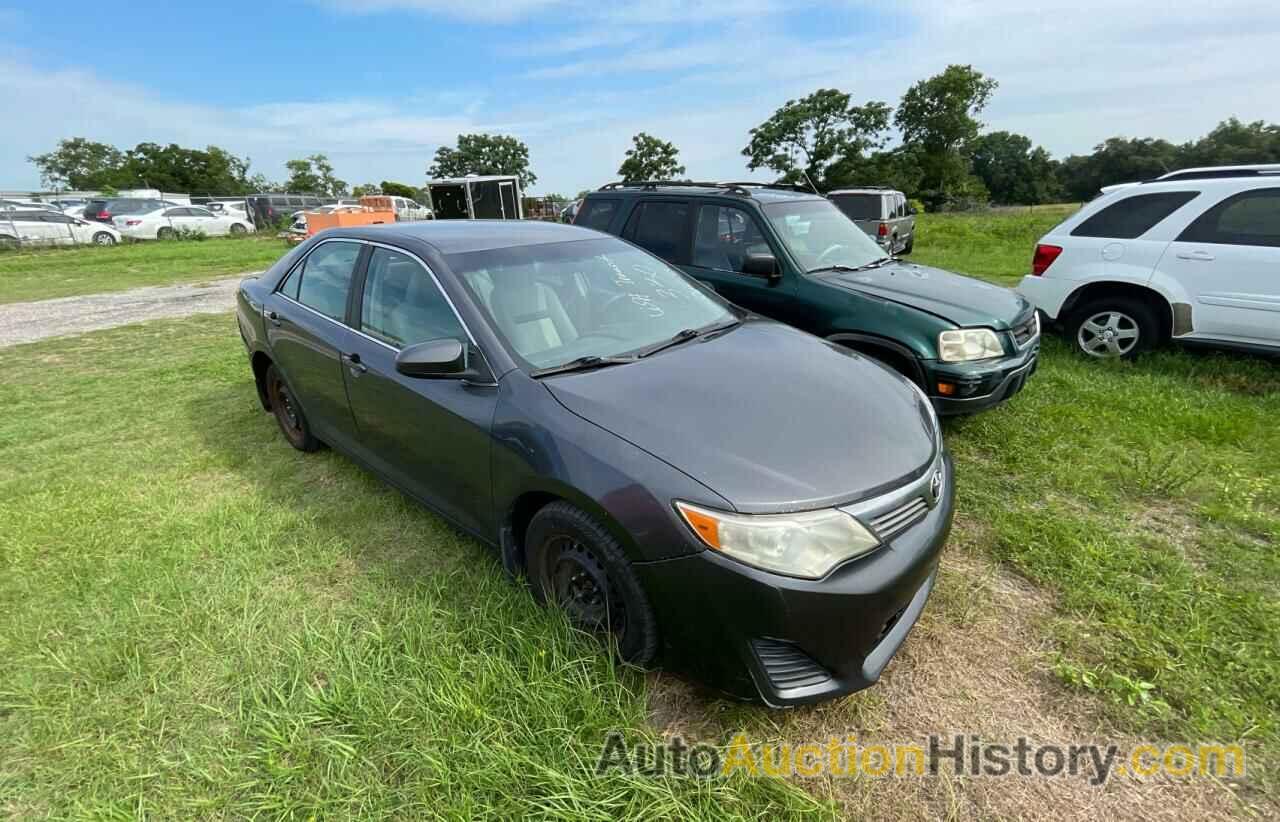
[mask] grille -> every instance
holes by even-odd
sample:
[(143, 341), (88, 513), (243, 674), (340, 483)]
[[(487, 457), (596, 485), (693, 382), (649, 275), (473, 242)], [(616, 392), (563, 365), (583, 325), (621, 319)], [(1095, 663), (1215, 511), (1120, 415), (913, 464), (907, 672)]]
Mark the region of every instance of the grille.
[(1016, 343), (1020, 347), (1025, 347), (1039, 332), (1038, 318), (1034, 313), (1029, 320), (1013, 328), (1012, 332)]
[(914, 524), (928, 512), (928, 502), (922, 496), (913, 498), (902, 505), (879, 516), (871, 519), (871, 525), (879, 536), (883, 539), (888, 539)]
[(832, 676), (827, 670), (794, 645), (782, 641), (770, 639), (757, 639), (752, 641), (752, 645), (770, 682), (780, 691), (819, 685), (830, 680)]

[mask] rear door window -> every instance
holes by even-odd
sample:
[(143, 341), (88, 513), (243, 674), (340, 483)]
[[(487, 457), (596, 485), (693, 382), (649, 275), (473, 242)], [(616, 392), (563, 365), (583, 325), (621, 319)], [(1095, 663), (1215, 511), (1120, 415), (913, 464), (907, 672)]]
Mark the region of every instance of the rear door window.
[(865, 194), (853, 194), (851, 195), (842, 195), (832, 198), (833, 201), (839, 209), (852, 219), (857, 220), (881, 220), (881, 195)]
[(352, 277), (361, 248), (360, 244), (353, 242), (332, 241), (323, 243), (309, 254), (298, 272), (301, 279), (298, 285), (297, 300), (304, 305), (334, 320), (343, 321), (346, 315), (346, 308)]
[(1145, 233), (1199, 194), (1195, 191), (1180, 191), (1135, 195), (1108, 205), (1081, 223), (1071, 232), (1071, 236), (1119, 239), (1135, 239)]
[(1280, 247), (1280, 188), (1268, 188), (1239, 193), (1212, 207), (1190, 224), (1177, 239), (1181, 242), (1188, 242), (1273, 247)]
[(589, 199), (582, 207), (574, 222), (578, 225), (601, 231), (607, 231), (612, 221), (618, 206), (618, 201), (614, 199)]
[(670, 262), (686, 266), (689, 262), (689, 248), (690, 206), (687, 201), (648, 201), (640, 204), (630, 218), (626, 232), (627, 238), (643, 248)]

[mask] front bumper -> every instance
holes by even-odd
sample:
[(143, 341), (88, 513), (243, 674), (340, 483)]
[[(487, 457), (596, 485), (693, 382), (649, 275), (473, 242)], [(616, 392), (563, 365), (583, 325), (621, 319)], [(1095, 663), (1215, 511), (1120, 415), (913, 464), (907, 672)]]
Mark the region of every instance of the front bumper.
[(687, 671), (712, 687), (743, 698), (758, 697), (774, 708), (809, 703), (845, 695), (873, 684), (905, 639), (923, 609), (935, 582), (940, 552), (950, 532), (954, 511), (954, 474), (949, 456), (944, 455), (945, 483), (936, 505), (922, 518), (872, 553), (846, 562), (820, 580), (796, 579), (752, 568), (711, 550), (635, 566), (658, 616), (668, 666)]
[[(938, 360), (923, 362), (930, 399), (940, 416), (972, 413), (992, 408), (1019, 393), (1038, 368), (1039, 342), (1037, 338), (1016, 355), (997, 359), (965, 363), (945, 363)], [(949, 396), (939, 392), (939, 383), (951, 384), (953, 392)]]

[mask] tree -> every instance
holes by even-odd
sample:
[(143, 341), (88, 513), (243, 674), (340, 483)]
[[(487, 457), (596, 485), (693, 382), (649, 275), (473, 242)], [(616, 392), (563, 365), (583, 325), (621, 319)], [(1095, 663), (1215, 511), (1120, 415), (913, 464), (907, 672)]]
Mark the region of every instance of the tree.
[(633, 136), (633, 147), (625, 151), (625, 158), (618, 171), (619, 176), (626, 182), (650, 180), (667, 180), (677, 178), (685, 173), (686, 167), (678, 163), (678, 149), (671, 143), (652, 136), (643, 132)]
[(390, 196), (399, 196), (411, 199), (417, 198), (418, 190), (411, 186), (391, 181), (384, 181), (381, 184), (381, 193)]
[(285, 164), (291, 176), (285, 183), (287, 191), (295, 193), (311, 193), (338, 197), (345, 196), (348, 192), (347, 183), (334, 175), (334, 169), (324, 154), (315, 154), (303, 159), (288, 160)]
[(850, 95), (834, 89), (820, 89), (804, 98), (788, 101), (767, 120), (750, 131), (751, 140), (742, 152), (751, 170), (766, 167), (778, 172), (784, 181), (806, 184), (810, 181), (824, 190), (831, 187), (828, 177), (835, 167), (852, 163), (866, 152), (884, 145), (883, 133), (888, 127), (891, 108), (882, 102), (870, 101), (862, 106), (852, 106)]
[(977, 137), (971, 144), (973, 171), (986, 187), (995, 202), (1005, 204), (1036, 204), (1054, 201), (1061, 193), (1056, 173), (1057, 165), (1042, 147), (1033, 148), (1031, 140), (1025, 136), (1004, 131), (997, 131)]
[(976, 190), (970, 172), (969, 156), (971, 144), (977, 137), (982, 124), (974, 117), (984, 109), (998, 84), (969, 65), (950, 65), (941, 73), (916, 83), (905, 93), (894, 117), (895, 124), (901, 132), (903, 144), (919, 148), (923, 176), (921, 193), (932, 208), (943, 203), (959, 189)]
[(1133, 139), (1113, 137), (1097, 145), (1091, 155), (1067, 157), (1061, 164), (1059, 176), (1067, 195), (1073, 200), (1084, 201), (1093, 198), (1102, 186), (1118, 183), (1151, 179), (1181, 166), (1182, 149), (1166, 140), (1150, 138)]
[(1186, 167), (1267, 163), (1280, 163), (1280, 125), (1257, 121), (1245, 124), (1234, 117), (1222, 122), (1207, 135), (1196, 142), (1186, 144), (1181, 150), (1181, 164)]
[(29, 161), (35, 164), (45, 185), (56, 188), (68, 188), (82, 190), (94, 190), (106, 188), (129, 187), (130, 181), (124, 167), (125, 156), (118, 148), (81, 137), (60, 140), (56, 150), (40, 155), (27, 157)]
[(480, 134), (463, 134), (458, 137), (457, 148), (442, 146), (437, 149), (433, 164), (426, 170), (429, 178), (462, 177), (469, 174), (486, 175), (513, 175), (518, 177), (522, 188), (528, 190), (538, 179), (529, 167), (529, 155), (527, 145), (511, 136)]
[(126, 153), (124, 167), (133, 184), (164, 191), (209, 194), (245, 194), (249, 188), (247, 176), (250, 160), (237, 157), (216, 146), (210, 146), (203, 150), (185, 148), (175, 144), (164, 146), (153, 143), (141, 143)]
[(383, 192), (379, 184), (373, 183), (356, 185), (352, 187), (351, 192), (352, 197), (359, 197), (375, 195), (381, 195)]

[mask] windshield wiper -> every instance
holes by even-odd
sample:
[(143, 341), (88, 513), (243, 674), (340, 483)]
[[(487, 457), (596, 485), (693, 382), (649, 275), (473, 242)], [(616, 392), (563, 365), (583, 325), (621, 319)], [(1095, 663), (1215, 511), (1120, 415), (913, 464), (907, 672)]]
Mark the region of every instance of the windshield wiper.
[(647, 357), (685, 342), (725, 330), (740, 324), (741, 320), (735, 318), (728, 322), (703, 327), (698, 329), (690, 328), (683, 329), (667, 339), (636, 352), (635, 357), (640, 358)]
[(884, 265), (897, 260), (894, 257), (886, 256), (871, 261), (858, 266), (848, 266), (840, 264), (835, 264), (827, 266), (822, 266), (808, 271), (807, 273), (817, 273), (827, 271), (854, 272), (882, 267)]
[(619, 357), (590, 355), (576, 358), (560, 365), (537, 369), (531, 372), (531, 377), (538, 378), (555, 374), (565, 373), (588, 370), (606, 366), (633, 362), (638, 358), (634, 356)]

